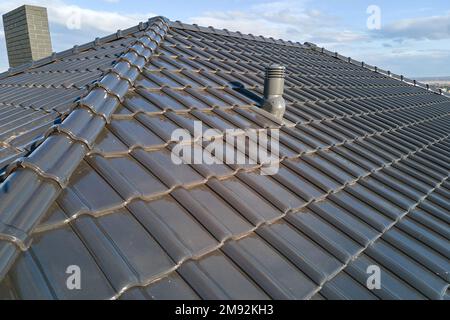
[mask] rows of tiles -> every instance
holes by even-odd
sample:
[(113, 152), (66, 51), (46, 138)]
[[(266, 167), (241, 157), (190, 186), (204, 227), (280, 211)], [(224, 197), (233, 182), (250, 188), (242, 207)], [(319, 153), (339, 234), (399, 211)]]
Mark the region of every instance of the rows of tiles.
[[(223, 109), (230, 107), (255, 104), (255, 101), (247, 97), (237, 90), (226, 87), (222, 89), (215, 89), (208, 87), (203, 90), (188, 88), (181, 90), (169, 87), (167, 83), (157, 92), (151, 89), (150, 79), (144, 74), (138, 82), (136, 99), (128, 99), (125, 108), (121, 108), (118, 117), (124, 117), (130, 114), (130, 110), (135, 114), (139, 112), (152, 112), (159, 113), (169, 110), (180, 111), (194, 109)], [(341, 101), (312, 101), (298, 105), (301, 95), (297, 95), (297, 101), (289, 97), (295, 94), (289, 89), (286, 94), (288, 98), (295, 102), (288, 106), (286, 118), (298, 123), (309, 122), (317, 120), (325, 120), (329, 117), (346, 117), (357, 113), (363, 117), (376, 112), (380, 112), (384, 109), (396, 110), (403, 108), (405, 113), (415, 108), (446, 102), (445, 98), (432, 94), (427, 94), (423, 89), (419, 95), (409, 97), (399, 96), (395, 97), (383, 95), (377, 98), (365, 99), (363, 106), (358, 102), (346, 99)], [(398, 123), (401, 123), (402, 114), (398, 114)], [(197, 75), (193, 75), (192, 79), (196, 77), (202, 79)], [(358, 119), (360, 122), (368, 120)], [(179, 83), (185, 81), (181, 79)]]
[(47, 132), (51, 126), (60, 122), (60, 116), (68, 111), (80, 97), (84, 95), (88, 86), (100, 78), (106, 68), (110, 67), (135, 37), (129, 37), (118, 40), (78, 53), (73, 54), (49, 64), (28, 70), (22, 73), (2, 79), (0, 79), (0, 171), (10, 163), (19, 157), (26, 155), (36, 140)]
[[(114, 196), (115, 192), (105, 191), (105, 207), (95, 205), (98, 195), (83, 194), (69, 201), (79, 205), (71, 207), (72, 211), (68, 216), (75, 216), (81, 212), (101, 212), (121, 205), (124, 199), (129, 200), (138, 197), (150, 199), (159, 196), (180, 185), (191, 186), (204, 183), (205, 179), (211, 177), (225, 178), (233, 175), (244, 167), (239, 165), (195, 165), (194, 168), (202, 174), (193, 174), (194, 169), (187, 165), (174, 165), (171, 161), (171, 133), (176, 129), (183, 128), (194, 134), (192, 122), (200, 119), (211, 126), (203, 129), (213, 128), (219, 133), (231, 128), (247, 129), (256, 128), (263, 123), (268, 127), (277, 125), (262, 116), (250, 118), (252, 114), (248, 109), (236, 110), (209, 112), (195, 112), (179, 115), (169, 112), (162, 116), (150, 116), (141, 114), (130, 119), (114, 119), (98, 140), (95, 148), (87, 159), (90, 165), (103, 174), (111, 185), (121, 185), (122, 198)], [(316, 124), (310, 126), (282, 127), (280, 134), (279, 156), (288, 161), (282, 163), (279, 176), (286, 176), (281, 181), (288, 181), (293, 169), (297, 172), (308, 176), (287, 185), (300, 184), (306, 191), (299, 191), (308, 202), (313, 198), (319, 198), (324, 194), (315, 192), (313, 187), (308, 188), (309, 181), (328, 192), (348, 183), (353, 180), (337, 169), (354, 170), (353, 177), (360, 177), (382, 166), (414, 153), (430, 143), (430, 137), (435, 141), (445, 138), (445, 131), (438, 130), (437, 136), (433, 134), (435, 126), (447, 128), (449, 119), (447, 109), (434, 111), (431, 107), (426, 113), (417, 113), (413, 119), (404, 118), (403, 125), (388, 120), (396, 117), (388, 114), (380, 122), (385, 126), (376, 128), (360, 124), (346, 126), (345, 120), (339, 123), (331, 121), (324, 124)], [(430, 145), (430, 151), (433, 155), (432, 162), (437, 161), (445, 166), (446, 156), (440, 156), (442, 149)], [(244, 150), (238, 150), (246, 160), (245, 170), (259, 167), (258, 159), (249, 159), (250, 155)], [(319, 172), (328, 172), (334, 168), (334, 180), (324, 180)], [(161, 185), (155, 176), (170, 177), (166, 182), (167, 188)], [(224, 150), (234, 148), (231, 144), (224, 143)], [(150, 174), (142, 168), (142, 164), (151, 170)], [(419, 163), (426, 163), (428, 155)], [(83, 186), (75, 189), (83, 190)], [(89, 199), (86, 203), (82, 199)]]
[[(224, 40), (219, 37), (213, 41), (205, 41), (193, 45), (193, 39), (189, 37), (190, 44), (169, 43), (183, 38), (175, 32), (167, 37), (165, 43), (159, 48), (159, 58), (151, 62), (148, 69), (153, 70), (166, 69), (170, 71), (184, 69), (214, 71), (220, 70), (225, 73), (233, 73), (240, 79), (244, 73), (246, 77), (252, 79), (255, 73), (263, 72), (266, 64), (274, 62), (285, 64), (288, 68), (286, 73), (304, 76), (310, 76), (319, 81), (322, 76), (325, 83), (311, 81), (316, 85), (325, 84), (334, 77), (340, 77), (344, 84), (357, 85), (349, 81), (349, 77), (354, 82), (358, 78), (375, 81), (385, 77), (380, 74), (370, 72), (362, 67), (349, 64), (337, 59), (333, 59), (304, 48), (294, 47), (285, 48), (271, 44), (254, 43), (250, 45), (246, 41), (246, 46), (240, 50), (239, 45), (226, 45), (222, 48), (212, 47)], [(404, 83), (389, 78), (384, 80), (383, 86), (391, 85), (405, 87)], [(298, 80), (289, 80), (293, 84), (301, 84), (302, 78)], [(280, 56), (280, 47), (283, 52)], [(284, 53), (288, 50), (289, 54)]]
[[(80, 172), (90, 171), (92, 167), (106, 179), (103, 190), (104, 198), (96, 194), (85, 193), (85, 187), (99, 179), (99, 175), (92, 172), (88, 174), (80, 174), (80, 179), (64, 191), (60, 201), (71, 205), (67, 205), (68, 217), (74, 217), (84, 212), (98, 213), (106, 212), (135, 198), (152, 199), (165, 194), (180, 186), (194, 186), (203, 184), (211, 177), (222, 179), (233, 176), (241, 170), (256, 170), (260, 165), (257, 158), (251, 158), (246, 150), (237, 150), (246, 161), (246, 165), (226, 165), (219, 163), (212, 165), (177, 165), (172, 162), (171, 145), (160, 138), (158, 134), (141, 124), (137, 126), (121, 126), (122, 120), (116, 120), (111, 123), (111, 129), (99, 138), (97, 147), (86, 160), (85, 165), (80, 167)], [(305, 202), (320, 198), (329, 193), (388, 164), (392, 164), (397, 170), (398, 165), (397, 160), (405, 157), (409, 159), (420, 159), (419, 164), (425, 164), (429, 161), (446, 167), (445, 147), (430, 145), (446, 138), (446, 132), (439, 131), (434, 134), (433, 126), (448, 126), (449, 116), (385, 133), (347, 142), (341, 145), (318, 146), (314, 149), (291, 149), (282, 143), (289, 138), (293, 148), (300, 144), (294, 136), (282, 135), (280, 149), (281, 160), (279, 173), (274, 178), (295, 189)], [(392, 169), (390, 175), (407, 183), (415, 181), (404, 179)], [(120, 190), (113, 191), (108, 185), (120, 185)], [(333, 179), (328, 179), (321, 172), (329, 174), (331, 170)], [(223, 149), (232, 149), (233, 145), (224, 143)], [(215, 156), (204, 153), (205, 157), (215, 160)], [(424, 148), (428, 148), (426, 153), (417, 153)], [(431, 186), (437, 182), (433, 180), (428, 180)], [(303, 176), (296, 179), (295, 172)], [(426, 186), (421, 186), (422, 191), (428, 190)], [(419, 170), (429, 171), (420, 166)], [(195, 143), (193, 147), (202, 148)], [(159, 180), (163, 180), (165, 184), (161, 184)], [(67, 219), (63, 218), (59, 223)]]
[[(52, 128), (48, 138), (43, 141), (35, 151), (10, 168), (7, 173), (7, 177), (1, 186), (2, 200), (0, 206), (2, 221), (0, 227), (3, 240), (12, 242), (17, 245), (17, 250), (26, 250), (29, 245), (31, 232), (56, 198), (61, 193), (62, 189), (86, 154), (92, 142), (75, 141), (76, 137), (66, 133), (71, 139), (61, 140), (57, 147), (49, 149), (55, 137), (54, 133), (63, 130), (74, 132), (88, 132), (94, 140), (105, 126), (105, 120), (109, 115), (103, 117), (92, 113), (94, 108), (97, 112), (113, 112), (118, 104), (117, 99), (122, 100), (152, 52), (158, 45), (167, 27), (164, 21), (158, 20), (152, 27), (147, 36), (139, 39), (141, 44), (135, 43), (127, 52), (102, 79), (64, 120), (61, 126), (56, 126)], [(0, 278), (4, 277), (16, 256), (8, 250), (1, 252), (5, 255), (0, 260), (5, 268), (0, 271)], [(154, 49), (145, 49), (146, 46)]]
[[(101, 212), (98, 217), (82, 216), (62, 227), (38, 233), (31, 249), (20, 258), (5, 283), (12, 281), (20, 297), (62, 298), (85, 297), (110, 298), (130, 287), (150, 283), (146, 290), (155, 290), (155, 297), (178, 297), (185, 292), (205, 298), (260, 298), (266, 295), (272, 298), (309, 298), (321, 288), (326, 298), (374, 297), (370, 292), (363, 293), (361, 267), (373, 260), (385, 267), (389, 280), (377, 295), (381, 297), (415, 297), (440, 298), (448, 285), (448, 222), (450, 185), (447, 181), (422, 201), (435, 183), (444, 179), (446, 167), (436, 167), (432, 177), (423, 178), (423, 170), (431, 169), (421, 165), (422, 156), (429, 154), (427, 150), (413, 158), (396, 162), (396, 169), (389, 167), (346, 187), (322, 200), (305, 205), (306, 201), (293, 187), (299, 183), (287, 185), (278, 177), (261, 176), (250, 172), (243, 172), (222, 181), (212, 178), (205, 184), (187, 189), (181, 188), (151, 201), (138, 199), (110, 212)], [(88, 163), (84, 163), (77, 174), (73, 185), (67, 191), (83, 199), (111, 204), (110, 199), (118, 199), (118, 205), (125, 203), (121, 185), (108, 183)], [(87, 277), (82, 291), (67, 290), (65, 268), (74, 263), (80, 266)], [(69, 219), (71, 200), (63, 197), (52, 208), (49, 220)], [(137, 188), (148, 188), (149, 175), (143, 171), (133, 174)], [(337, 273), (384, 232), (382, 237), (359, 258), (348, 266), (345, 273)], [(436, 145), (450, 159), (450, 145), (447, 139)], [(421, 204), (394, 226), (396, 220), (417, 203)], [(300, 181), (302, 177), (292, 171), (285, 179)], [(337, 170), (322, 174), (322, 181), (338, 174)], [(169, 286), (168, 292), (160, 291), (159, 286)], [(401, 170), (403, 181), (394, 180)], [(27, 275), (33, 275), (33, 282), (27, 281)], [(156, 187), (156, 180), (153, 176), (151, 187)], [(186, 289), (179, 292), (178, 284)], [(184, 177), (190, 176), (186, 168)], [(197, 174), (192, 169), (191, 178)]]
[[(259, 81), (254, 81), (247, 75), (245, 75), (245, 81), (237, 82), (237, 77), (232, 73), (227, 73), (220, 71), (210, 72), (184, 69), (180, 71), (149, 71), (145, 70), (142, 77), (138, 80), (136, 87), (139, 88), (143, 87), (152, 92), (157, 92), (163, 89), (170, 89), (175, 91), (190, 90), (217, 90), (230, 88), (242, 94), (247, 94), (249, 98), (262, 95), (263, 81), (264, 77), (262, 72), (253, 77)], [(393, 96), (413, 96), (427, 97), (444, 100), (446, 97), (441, 97), (413, 87), (378, 86), (375, 81), (365, 81), (364, 85), (345, 86), (341, 84), (325, 86), (314, 86), (312, 80), (303, 76), (303, 84), (299, 85), (286, 86), (285, 98), (290, 103), (302, 103), (308, 101), (357, 99), (363, 97), (367, 98)], [(316, 82), (326, 82), (322, 78)], [(332, 81), (341, 82), (337, 78)], [(293, 79), (301, 79), (299, 76)], [(252, 103), (258, 103), (257, 99)], [(377, 88), (376, 92), (372, 88)], [(292, 81), (286, 81), (287, 84)]]
[[(122, 295), (123, 299), (162, 299), (231, 298), (259, 298), (250, 292), (241, 293), (242, 287), (234, 286), (234, 290), (219, 282), (219, 288), (215, 280), (218, 272), (213, 272), (219, 267), (210, 263), (223, 252), (242, 268), (245, 273), (260, 283), (259, 287), (277, 297), (299, 298), (299, 295), (278, 295), (271, 292), (269, 281), (261, 281), (255, 268), (262, 267), (252, 259), (256, 256), (264, 266), (269, 265), (263, 272), (275, 277), (283, 276), (269, 270), (270, 258), (261, 253), (261, 246), (256, 239), (272, 246), (277, 254), (282, 253), (315, 283), (321, 283), (320, 293), (314, 294), (313, 299), (419, 299), (432, 298), (437, 299), (445, 297), (448, 286), (448, 233), (445, 223), (438, 223), (440, 233), (434, 233), (419, 222), (424, 218), (428, 219), (434, 216), (429, 213), (439, 211), (444, 213), (443, 208), (430, 201), (425, 201), (415, 209), (371, 245), (355, 259), (346, 264), (340, 256), (343, 247), (347, 253), (356, 241), (347, 233), (343, 237), (329, 225), (337, 225), (329, 220), (335, 211), (324, 213), (324, 207), (332, 205), (339, 215), (343, 209), (332, 202), (310, 207), (296, 214), (289, 215), (284, 219), (271, 225), (265, 226), (249, 237), (248, 251), (241, 250), (246, 245), (240, 244), (238, 253), (227, 247), (208, 255), (197, 261), (189, 261), (181, 268), (143, 288), (133, 288)], [(366, 290), (367, 268), (373, 264), (380, 267), (383, 278), (381, 290)], [(449, 200), (449, 183), (446, 188), (439, 188), (429, 196)], [(357, 245), (352, 249), (360, 253), (362, 246)], [(423, 234), (419, 241), (417, 233)], [(183, 269), (194, 269), (189, 273)], [(250, 259), (250, 267), (245, 263)], [(245, 258), (239, 254), (250, 255)], [(305, 282), (303, 288), (311, 283)], [(225, 277), (234, 278), (226, 273)], [(231, 242), (228, 246), (237, 246)], [(429, 250), (430, 243), (433, 250)], [(192, 290), (179, 290), (187, 288)]]
[[(79, 261), (85, 269), (85, 260), (95, 260), (113, 288), (108, 294), (114, 296), (131, 286), (141, 285), (163, 277), (167, 280), (183, 274), (182, 270), (194, 268), (183, 276), (188, 279), (202, 276), (196, 264), (205, 259), (224, 263), (235, 256), (247, 258), (247, 251), (234, 243), (250, 243), (251, 252), (257, 252), (255, 259), (271, 258), (276, 250), (286, 253), (279, 262), (273, 260), (274, 268), (293, 268), (291, 259), (297, 259), (301, 269), (290, 273), (286, 283), (272, 283), (280, 275), (274, 275), (266, 283), (257, 277), (245, 280), (250, 289), (239, 287), (238, 292), (217, 288), (218, 292), (201, 292), (200, 297), (260, 297), (261, 289), (272, 298), (308, 298), (332, 277), (333, 281), (323, 287), (332, 287), (350, 277), (345, 273), (333, 278), (336, 273), (366, 246), (392, 226), (394, 221), (417, 203), (448, 174), (450, 151), (448, 136), (448, 116), (441, 111), (440, 115), (427, 114), (429, 121), (387, 132), (325, 151), (304, 154), (300, 159), (284, 159), (277, 175), (269, 177), (224, 166), (171, 166), (169, 150), (145, 151), (155, 149), (155, 145), (167, 145), (162, 138), (170, 136), (161, 129), (174, 129), (159, 118), (142, 114), (138, 118), (113, 120), (107, 133), (99, 139), (98, 149), (80, 165), (69, 187), (65, 190), (47, 218), (38, 229), (37, 239), (43, 239), (65, 231), (59, 242), (69, 231), (75, 233), (94, 255)], [(443, 187), (428, 201), (427, 218), (414, 223), (412, 228), (428, 230), (429, 241), (438, 252), (428, 264), (440, 267), (440, 273), (448, 267), (439, 255), (446, 254), (445, 223), (439, 222), (448, 215), (448, 188)], [(335, 263), (304, 263), (310, 259), (293, 257), (292, 249), (303, 257), (305, 250), (299, 245), (277, 247), (279, 234), (284, 235), (292, 225), (315, 241), (309, 241), (325, 250)], [(164, 264), (150, 268), (148, 264), (141, 265), (145, 250), (149, 254), (148, 259), (153, 260), (158, 254), (146, 247), (148, 236), (160, 245), (158, 253), (168, 258), (155, 259)], [(445, 286), (445, 279), (434, 276), (434, 283), (427, 297), (436, 298)], [(238, 270), (232, 262), (228, 262), (239, 283), (243, 280), (241, 274), (258, 274), (261, 270)], [(119, 257), (132, 269), (118, 275), (119, 270), (104, 270), (109, 265), (117, 266)], [(269, 240), (260, 240), (262, 230), (277, 228), (281, 223), (282, 232), (265, 231)], [(139, 237), (138, 225), (143, 225), (148, 233), (137, 240), (128, 237)], [(133, 220), (127, 232), (122, 232), (127, 219)], [(64, 286), (49, 291), (65, 292), (61, 297), (68, 297)], [(84, 293), (106, 298), (97, 291), (88, 290)], [(361, 132), (346, 131), (352, 133), (346, 137), (365, 136)], [(52, 257), (40, 258), (60, 267)], [(209, 290), (210, 286), (197, 285), (195, 290)], [(53, 278), (46, 286), (54, 287), (59, 282)], [(298, 281), (292, 291), (286, 285)], [(427, 118), (419, 113), (416, 122)], [(103, 220), (111, 220), (106, 226), (100, 227)], [(243, 116), (233, 123), (245, 123)], [(444, 234), (436, 234), (436, 224)], [(68, 243), (61, 245), (69, 254)], [(314, 249), (311, 254), (326, 254)], [(411, 285), (421, 288), (416, 279)], [(301, 146), (299, 140), (289, 146)], [(42, 255), (50, 249), (44, 245)], [(31, 251), (42, 242), (37, 240)], [(146, 129), (144, 134), (136, 125)], [(152, 145), (157, 136), (160, 142)], [(44, 278), (56, 276), (46, 273)], [(255, 204), (251, 209), (245, 203)], [(413, 289), (411, 295), (420, 295)], [(215, 124), (221, 123), (216, 115)], [(307, 135), (295, 135), (304, 139)], [(253, 267), (260, 266), (255, 260)], [(407, 241), (398, 241), (407, 246)], [(263, 260), (263, 266), (270, 262)]]
[[(418, 143), (413, 140), (421, 138), (414, 133), (426, 136), (430, 128), (440, 123), (444, 126), (448, 123), (448, 104), (438, 104), (428, 107), (426, 111), (419, 109), (415, 114), (411, 115), (401, 110), (392, 111), (388, 110), (375, 116), (371, 115), (362, 118), (357, 115), (350, 117), (338, 119), (331, 118), (320, 122), (313, 122), (307, 125), (281, 125), (258, 113), (251, 107), (236, 108), (225, 110), (218, 108), (211, 111), (205, 110), (194, 110), (188, 113), (167, 112), (163, 115), (152, 115), (140, 113), (134, 116), (126, 115), (120, 110), (120, 117), (114, 119), (98, 140), (92, 154), (100, 154), (106, 157), (126, 155), (139, 149), (150, 150), (169, 148), (162, 154), (167, 158), (173, 143), (172, 134), (176, 129), (186, 129), (194, 138), (195, 134), (194, 121), (202, 121), (202, 128), (204, 133), (207, 129), (214, 129), (218, 134), (228, 129), (271, 128), (281, 128), (279, 135), (280, 144), (278, 150), (280, 158), (294, 158), (304, 154), (310, 154), (346, 143), (346, 148), (376, 164), (382, 164), (397, 158), (403, 153), (396, 150), (402, 150), (405, 154), (413, 149), (404, 148), (405, 143), (417, 148)], [(56, 135), (46, 140), (46, 144), (58, 145), (70, 138), (64, 135)], [(212, 175), (228, 175), (227, 171), (211, 166), (206, 166), (202, 169)], [(47, 167), (50, 162), (46, 154), (42, 159), (35, 158), (35, 162)], [(136, 101), (137, 97), (135, 93), (131, 93), (123, 103), (128, 106), (128, 99)], [(82, 133), (76, 133), (81, 137), (88, 141), (92, 140), (89, 136)], [(371, 150), (375, 155), (366, 155), (366, 149)], [(232, 147), (228, 144), (224, 144), (224, 149)], [(140, 100), (145, 101), (141, 95)], [(250, 163), (247, 155), (247, 163)], [(71, 136), (77, 135), (73, 132)]]
[[(107, 43), (87, 50), (79, 53), (75, 52), (73, 54), (42, 66), (26, 70), (27, 71), (0, 80), (0, 87), (42, 87), (46, 88), (53, 87), (84, 87), (92, 77), (92, 81), (99, 78), (99, 70), (111, 66), (112, 62), (120, 56), (131, 42), (135, 40), (135, 36), (130, 36), (125, 38)], [(93, 78), (96, 74), (97, 78)]]
[[(293, 122), (282, 125), (256, 111), (249, 98), (241, 91), (226, 87), (194, 88), (163, 86), (144, 72), (140, 84), (131, 92), (98, 141), (94, 150), (80, 165), (70, 183), (36, 231), (34, 244), (18, 261), (2, 285), (2, 296), (65, 298), (69, 297), (224, 298), (366, 298), (394, 297), (441, 298), (448, 284), (448, 266), (448, 222), (449, 184), (445, 180), (448, 176), (450, 155), (448, 101), (415, 88), (397, 88), (397, 101), (389, 104), (390, 91), (383, 91), (378, 98), (317, 103), (304, 105), (293, 102), (289, 107)], [(280, 128), (280, 170), (276, 176), (261, 176), (256, 171), (258, 163), (244, 167), (219, 164), (211, 166), (191, 165), (174, 166), (170, 160), (171, 133), (174, 128), (186, 128), (192, 133), (192, 121), (196, 119), (221, 132), (228, 128)], [(388, 267), (389, 283), (376, 296), (364, 288), (361, 267), (372, 261)], [(73, 262), (74, 256), (87, 278), (82, 291), (67, 291), (65, 267)], [(352, 93), (354, 98), (370, 96), (383, 89), (372, 83), (368, 89)], [(201, 34), (201, 43), (220, 45), (217, 36)], [(233, 37), (234, 46), (247, 52), (255, 47)], [(199, 33), (176, 30), (193, 44)], [(330, 69), (340, 62), (324, 57)], [(201, 72), (210, 80), (213, 73), (201, 70), (194, 77), (194, 82)], [(417, 252), (423, 243), (434, 250)], [(174, 100), (189, 110), (180, 113)], [(293, 50), (271, 49), (290, 55)], [(155, 101), (168, 95), (173, 101)], [(424, 237), (417, 239), (417, 230), (423, 231)], [(428, 279), (419, 279), (420, 270)], [(259, 88), (248, 83), (243, 88)], [(211, 108), (196, 107), (202, 104)]]

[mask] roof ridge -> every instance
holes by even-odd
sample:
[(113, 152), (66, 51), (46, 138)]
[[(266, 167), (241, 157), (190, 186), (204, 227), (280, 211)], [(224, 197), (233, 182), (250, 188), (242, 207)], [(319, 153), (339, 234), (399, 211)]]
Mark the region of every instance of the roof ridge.
[(404, 82), (410, 85), (415, 86), (440, 95), (444, 95), (445, 97), (449, 97), (449, 95), (445, 94), (441, 89), (435, 90), (428, 84), (423, 83), (416, 80), (407, 78), (402, 75), (395, 74), (388, 70), (384, 70), (375, 66), (370, 65), (365, 63), (366, 62), (356, 60), (342, 55), (337, 52), (333, 52), (324, 48), (325, 47), (320, 47), (313, 43), (309, 42), (305, 42), (304, 46), (310, 49), (349, 63), (351, 64), (358, 65), (369, 70), (389, 77), (399, 81)]
[[(11, 250), (0, 250), (0, 281), (5, 276), (20, 251), (24, 251), (28, 249), (31, 243), (31, 233), (45, 213), (67, 184), (70, 178), (110, 119), (112, 114), (119, 105), (130, 88), (166, 35), (169, 28), (169, 21), (166, 17), (157, 16), (149, 20), (145, 33), (128, 47), (112, 68), (98, 81), (78, 103), (61, 124), (52, 127), (41, 144), (28, 156), (17, 161), (8, 168), (7, 177), (0, 186), (0, 245), (5, 243), (14, 244)], [(77, 159), (71, 162), (65, 161), (66, 158)], [(27, 191), (23, 190), (23, 186), (27, 186)], [(17, 202), (18, 196), (22, 200)]]
[(208, 33), (217, 34), (217, 35), (226, 36), (262, 42), (288, 46), (297, 47), (304, 47), (304, 45), (299, 42), (294, 42), (290, 40), (276, 39), (272, 37), (267, 37), (260, 35), (256, 36), (252, 34), (244, 34), (238, 31), (230, 31), (226, 29), (217, 29), (211, 26), (206, 27), (195, 24), (187, 24), (178, 20), (173, 22), (170, 22), (170, 26), (177, 29)]

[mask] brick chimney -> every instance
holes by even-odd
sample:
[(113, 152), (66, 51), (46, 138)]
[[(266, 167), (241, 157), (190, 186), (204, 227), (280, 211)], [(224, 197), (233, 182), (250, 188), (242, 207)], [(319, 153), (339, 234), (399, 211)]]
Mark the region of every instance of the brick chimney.
[(5, 33), (6, 43), (10, 67), (15, 67), (20, 65), (52, 55), (52, 48), (49, 29), (47, 12), (46, 8), (35, 6), (25, 5), (3, 15), (3, 22)]

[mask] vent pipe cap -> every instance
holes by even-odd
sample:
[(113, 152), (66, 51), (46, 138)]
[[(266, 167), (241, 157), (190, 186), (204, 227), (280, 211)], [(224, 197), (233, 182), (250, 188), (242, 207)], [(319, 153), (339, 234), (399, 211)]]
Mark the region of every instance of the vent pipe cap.
[(284, 91), (284, 87), (285, 67), (279, 64), (272, 64), (267, 67), (266, 68), (264, 86), (264, 94), (263, 109), (269, 112), (281, 120), (283, 117), (285, 110), (285, 101), (282, 96)]

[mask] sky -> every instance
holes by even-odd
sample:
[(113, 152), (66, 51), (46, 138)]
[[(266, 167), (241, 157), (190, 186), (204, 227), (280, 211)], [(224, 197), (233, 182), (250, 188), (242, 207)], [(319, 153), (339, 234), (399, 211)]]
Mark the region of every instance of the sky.
[[(308, 41), (353, 58), (408, 77), (435, 77), (450, 76), (450, 0), (415, 1), (395, 0), (283, 0), (275, 1), (253, 0), (164, 0), (26, 0), (0, 0), (0, 15), (24, 4), (32, 4), (47, 7), (48, 11), (53, 50), (57, 52), (91, 41), (97, 37), (107, 35), (121, 29), (125, 29), (156, 15), (162, 15), (172, 20), (238, 31), (288, 40), (303, 42)], [(8, 69), (8, 63), (2, 22), (0, 20), (0, 72)]]

